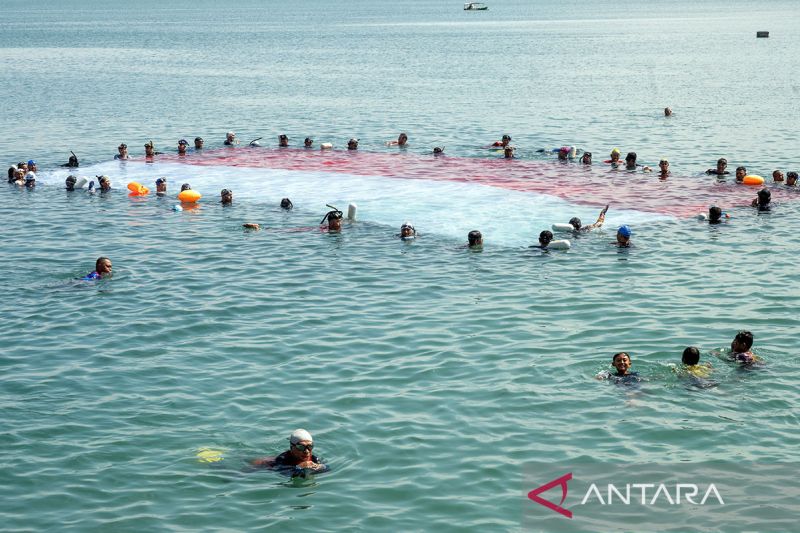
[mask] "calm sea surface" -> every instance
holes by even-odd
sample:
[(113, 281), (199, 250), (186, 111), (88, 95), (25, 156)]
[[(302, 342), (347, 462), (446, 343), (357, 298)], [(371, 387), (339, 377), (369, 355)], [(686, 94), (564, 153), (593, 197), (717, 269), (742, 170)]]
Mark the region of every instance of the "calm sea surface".
[[(296, 143), (307, 135), (342, 146), (348, 137), (360, 137), (362, 152), (385, 152), (384, 141), (409, 132), (408, 156), (422, 156), (438, 143), (453, 157), (498, 157), (478, 148), (509, 132), (521, 158), (550, 163), (535, 150), (573, 143), (593, 152), (598, 162), (615, 146), (651, 164), (668, 157), (675, 177), (661, 188), (714, 181), (700, 174), (720, 156), (767, 177), (774, 168), (797, 171), (800, 112), (798, 6), (794, 1), (492, 2), (487, 12), (463, 12), (461, 2), (194, 2), (186, 4), (0, 0), (0, 156), (7, 166), (33, 157), (41, 168), (36, 191), (0, 186), (0, 295), (0, 520), (7, 531), (314, 530), (413, 531), (522, 530), (526, 492), (548, 480), (530, 479), (524, 468), (530, 462), (664, 463), (712, 459), (783, 461), (799, 456), (797, 224), (800, 208), (790, 192), (765, 216), (743, 206), (755, 192), (745, 189), (727, 224), (713, 228), (688, 217), (609, 213), (608, 229), (578, 238), (567, 254), (529, 250), (539, 230), (572, 217), (576, 204), (531, 210), (531, 228), (519, 224), (526, 204), (515, 191), (493, 189), (481, 204), (475, 189), (444, 188), (418, 179), (400, 191), (390, 180), (275, 170), (111, 162), (117, 143), (127, 142), (136, 157), (150, 138), (166, 153), (181, 139), (203, 136), (209, 148), (218, 148), (228, 130), (271, 147), (284, 132)], [(272, 472), (248, 472), (247, 460), (285, 450), (287, 435), (298, 426), (308, 428), (333, 471), (312, 481), (292, 482)], [(123, 185), (133, 177), (150, 185), (157, 175), (170, 176), (171, 191), (190, 179), (208, 188), (200, 208), (174, 213), (170, 199), (128, 199)], [(85, 175), (109, 174), (118, 190), (106, 196), (64, 193), (62, 164), (74, 149)], [(714, 368), (709, 388), (695, 388), (672, 371), (687, 345), (697, 345)], [(362, 216), (338, 236), (314, 230), (328, 202), (367, 204)], [(739, 329), (752, 329), (761, 367), (744, 371), (711, 351), (727, 348)], [(620, 387), (593, 379), (623, 349), (646, 380), (637, 387)], [(114, 278), (92, 284), (77, 281), (102, 254), (114, 260)], [(634, 221), (634, 249), (610, 247), (616, 224)], [(403, 219), (414, 219), (422, 237), (410, 245), (393, 237)], [(468, 230), (491, 228), (482, 253), (462, 248)], [(235, 206), (222, 209), (214, 197), (223, 185), (235, 189)], [(224, 451), (222, 462), (200, 463), (195, 454), (203, 447)], [(291, 214), (276, 208), (286, 194), (297, 201)], [(259, 221), (267, 231), (242, 233), (244, 221)], [(676, 515), (674, 530), (692, 529)], [(756, 30), (770, 30), (770, 39), (755, 39)], [(597, 209), (582, 206), (585, 223)]]

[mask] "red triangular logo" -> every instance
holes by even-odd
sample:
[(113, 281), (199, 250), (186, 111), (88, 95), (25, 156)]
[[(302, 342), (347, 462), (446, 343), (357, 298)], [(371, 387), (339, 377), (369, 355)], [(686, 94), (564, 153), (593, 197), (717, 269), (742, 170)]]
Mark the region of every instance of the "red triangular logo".
[[(561, 506), (564, 502), (566, 498), (568, 489), (567, 482), (572, 479), (572, 474), (571, 472), (533, 490), (528, 493), (528, 498), (537, 503), (561, 514), (571, 519), (573, 515), (571, 511), (565, 509)], [(560, 503), (557, 505), (540, 497), (541, 493), (545, 492), (558, 485), (560, 485), (562, 489), (562, 497)]]

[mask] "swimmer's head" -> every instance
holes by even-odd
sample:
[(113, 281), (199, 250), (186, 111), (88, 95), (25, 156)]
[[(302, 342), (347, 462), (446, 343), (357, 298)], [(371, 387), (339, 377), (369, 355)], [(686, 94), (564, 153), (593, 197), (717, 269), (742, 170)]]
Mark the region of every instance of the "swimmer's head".
[(304, 147), (311, 147), (313, 144), (313, 139), (309, 138), (311, 137), (306, 137), (304, 140)]
[(101, 191), (106, 191), (110, 190), (111, 186), (111, 181), (109, 177), (107, 176), (104, 175), (100, 176), (96, 176), (98, 179), (98, 183), (100, 187)]
[(304, 429), (297, 429), (289, 436), (290, 452), (297, 460), (308, 460), (312, 454), (313, 446), (313, 439), (310, 433)]
[(665, 117), (666, 116), (670, 116), (672, 115), (672, 111), (670, 107), (666, 107), (664, 110)]
[(560, 160), (564, 160), (568, 159), (568, 157), (571, 151), (571, 147), (567, 146), (563, 146), (559, 149), (558, 153), (558, 157)]
[(433, 154), (435, 155), (439, 155), (443, 153), (444, 152), (444, 148), (442, 147), (438, 147), (438, 146), (433, 148)]
[(180, 147), (184, 147), (184, 150), (187, 146), (188, 148), (188, 141), (185, 139), (180, 139), (178, 142), (178, 146)]
[(112, 274), (112, 264), (111, 260), (107, 257), (100, 257), (96, 260), (95, 271), (102, 276), (104, 274)]
[(400, 232), (400, 238), (407, 238), (415, 236), (416, 232), (414, 226), (410, 222), (406, 221), (401, 225)]
[(118, 150), (120, 154), (121, 154), (127, 151), (127, 144), (123, 143), (122, 143), (118, 146)]
[(75, 185), (77, 181), (77, 177), (73, 175), (69, 175), (65, 180), (66, 188), (69, 191), (73, 191)]
[(791, 171), (787, 173), (786, 178), (786, 185), (793, 186), (795, 186), (798, 178), (798, 173), (793, 171)]
[(185, 183), (181, 185), (181, 192), (187, 190), (191, 190), (191, 186), (189, 183)]
[(720, 207), (716, 206), (711, 206), (709, 209), (709, 221), (713, 223), (721, 220), (722, 215), (722, 211)]
[(774, 183), (775, 182), (783, 182), (784, 180), (784, 175), (782, 171), (775, 169), (772, 174)]
[(468, 245), (471, 247), (480, 246), (483, 244), (482, 235), (480, 231), (476, 230), (473, 230), (468, 233)]
[(620, 352), (613, 355), (612, 360), (612, 364), (616, 369), (619, 375), (625, 375), (628, 371), (631, 366), (631, 360), (630, 355), (626, 352)]
[(502, 137), (502, 142), (503, 146), (507, 145), (512, 139), (510, 135), (506, 134), (505, 133)]
[(504, 147), (504, 154), (505, 158), (513, 158), (515, 149), (512, 145), (508, 145)]
[(161, 177), (156, 180), (156, 191), (159, 192), (166, 192), (167, 190), (167, 178), (165, 177)]
[(408, 138), (407, 134), (403, 132), (398, 137), (398, 144), (399, 146), (403, 146), (407, 143), (408, 139)]
[(717, 162), (717, 169), (719, 170), (723, 170), (726, 168), (728, 163), (726, 158), (719, 158)]
[(610, 154), (612, 157), (616, 155), (617, 156), (621, 155), (620, 154), (620, 150), (619, 149), (615, 147), (615, 149), (614, 147), (610, 153)]
[(662, 170), (667, 170), (669, 167), (669, 161), (665, 158), (661, 158), (661, 159), (659, 162), (659, 166)]
[(553, 239), (553, 233), (548, 230), (544, 230), (546, 231), (542, 231), (539, 235), (539, 242), (542, 247), (546, 247)]
[(735, 176), (737, 180), (737, 181), (741, 181), (747, 173), (746, 167), (742, 166), (740, 166), (736, 168), (736, 172)]
[(626, 245), (629, 243), (632, 232), (631, 228), (627, 224), (619, 227), (616, 235), (617, 243), (622, 245)]
[(626, 155), (625, 162), (632, 165), (636, 163), (637, 158), (637, 154), (634, 152), (630, 152)]
[(235, 138), (235, 133), (232, 131), (230, 131), (226, 133), (226, 140), (229, 141), (229, 142), (234, 140)]
[(685, 348), (682, 355), (682, 363), (686, 365), (696, 365), (699, 363), (700, 353), (699, 348), (692, 346)]
[(581, 230), (579, 229), (582, 227), (582, 223), (579, 217), (574, 217), (569, 220), (569, 224), (576, 230)]
[(592, 162), (592, 153), (590, 152), (585, 152), (582, 156), (581, 161), (584, 164), (591, 164)]
[(355, 138), (351, 138), (348, 142), (348, 150), (357, 150), (358, 146), (359, 139)]
[(289, 140), (288, 136), (284, 134), (280, 134), (279, 137), (279, 146), (282, 147), (288, 147), (289, 145)]
[(333, 206), (327, 205), (331, 210), (324, 217), (321, 222), (323, 225), (327, 220), (328, 229), (333, 231), (337, 231), (341, 229), (341, 224), (343, 217), (343, 212), (339, 210)]
[(77, 157), (73, 152), (72, 154), (68, 160), (67, 166), (71, 168), (74, 168), (79, 167), (79, 162)]
[(196, 137), (194, 140), (195, 149), (202, 149), (204, 144), (204, 141), (202, 137)]
[(221, 198), (221, 203), (224, 204), (231, 204), (233, 199), (233, 194), (231, 190), (227, 189), (223, 189), (220, 194)]
[(764, 188), (758, 192), (758, 205), (761, 207), (767, 206), (771, 200), (771, 193), (768, 189)]
[(731, 344), (731, 350), (735, 353), (743, 353), (749, 351), (752, 346), (754, 339), (753, 334), (749, 331), (743, 330), (738, 332)]
[(280, 207), (283, 209), (287, 210), (291, 210), (293, 208), (293, 204), (289, 198), (283, 198), (280, 203)]

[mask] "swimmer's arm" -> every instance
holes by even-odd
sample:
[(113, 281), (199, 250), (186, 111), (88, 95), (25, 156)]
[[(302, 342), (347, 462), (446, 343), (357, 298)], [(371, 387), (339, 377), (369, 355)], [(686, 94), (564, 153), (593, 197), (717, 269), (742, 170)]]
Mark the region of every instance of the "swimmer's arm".
[(251, 462), (251, 465), (257, 467), (264, 467), (269, 468), (274, 466), (275, 462), (275, 456), (267, 456), (269, 457), (264, 457), (256, 459)]
[(586, 226), (585, 229), (587, 231), (597, 228), (601, 227), (603, 224), (605, 219), (605, 215), (610, 205), (606, 205), (604, 209), (600, 213), (596, 222), (593, 224)]

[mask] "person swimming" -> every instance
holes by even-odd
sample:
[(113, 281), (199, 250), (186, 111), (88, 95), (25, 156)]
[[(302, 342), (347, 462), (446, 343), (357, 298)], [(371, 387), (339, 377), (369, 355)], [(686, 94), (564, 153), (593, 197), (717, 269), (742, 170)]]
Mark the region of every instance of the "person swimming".
[(610, 159), (605, 162), (612, 164), (613, 165), (618, 165), (621, 163), (620, 159), (621, 153), (619, 149), (615, 147), (610, 153)]
[(616, 235), (616, 242), (612, 243), (619, 247), (629, 247), (632, 245), (631, 240), (632, 230), (628, 225), (624, 225), (619, 227)]
[(283, 198), (280, 203), (280, 207), (285, 210), (289, 210), (293, 209), (293, 204), (289, 198)]
[(350, 150), (357, 150), (358, 148), (359, 139), (355, 138), (350, 138), (347, 144), (347, 149)]
[(481, 232), (478, 230), (473, 230), (468, 233), (468, 247), (473, 248), (481, 248), (483, 245), (483, 238)]
[(673, 112), (671, 108), (669, 107), (665, 107), (664, 111), (664, 115), (667, 117), (668, 117), (672, 116)]
[(233, 199), (233, 194), (231, 190), (229, 189), (223, 189), (220, 194), (221, 198), (221, 204), (225, 206), (226, 205), (232, 205)]
[(735, 180), (738, 182), (743, 182), (744, 177), (748, 174), (747, 173), (746, 167), (742, 166), (740, 166), (736, 168), (735, 175)]
[(443, 155), (444, 153), (444, 147), (440, 147), (436, 146), (435, 148), (434, 146), (432, 153), (436, 156)]
[(539, 245), (537, 246), (543, 250), (546, 250), (548, 246), (553, 240), (554, 236), (552, 232), (548, 230), (543, 230), (545, 231), (540, 232), (538, 239)]
[(769, 211), (771, 208), (770, 204), (771, 202), (771, 192), (765, 188), (758, 191), (757, 196), (752, 202), (750, 206), (755, 207), (760, 211)]
[(781, 170), (777, 169), (775, 170), (774, 170), (772, 174), (774, 184), (775, 183), (783, 183), (784, 181), (784, 174)]
[(107, 176), (103, 175), (101, 176), (95, 176), (98, 178), (98, 182), (101, 192), (109, 192), (111, 189), (111, 179)]
[(123, 143), (121, 143), (118, 147), (118, 153), (114, 157), (115, 160), (127, 160), (131, 158), (128, 154), (128, 149), (127, 144)]
[(313, 146), (313, 139), (309, 138), (311, 137), (306, 137), (304, 140), (304, 148), (312, 148)]
[(25, 187), (30, 188), (34, 188), (36, 184), (36, 174), (32, 171), (30, 171), (25, 174), (25, 179), (24, 183)]
[(717, 384), (705, 381), (711, 375), (712, 367), (710, 363), (700, 364), (700, 350), (694, 346), (690, 346), (685, 348), (682, 354), (682, 367), (676, 370), (679, 375), (688, 375), (704, 381), (694, 384), (705, 388)]
[(406, 133), (402, 132), (398, 136), (397, 140), (387, 141), (386, 144), (388, 146), (393, 146), (404, 147), (407, 145), (408, 137)]
[(96, 261), (95, 270), (80, 279), (84, 281), (92, 281), (111, 276), (112, 274), (112, 261), (107, 257), (99, 257)]
[(756, 361), (755, 355), (750, 351), (754, 341), (754, 335), (749, 331), (744, 330), (739, 331), (731, 343), (731, 355), (735, 361), (750, 364)]
[(294, 477), (304, 477), (309, 474), (319, 474), (329, 470), (328, 466), (318, 457), (312, 453), (314, 446), (312, 435), (306, 429), (296, 429), (289, 437), (289, 449), (278, 455), (259, 458), (251, 461), (252, 466), (272, 469)]
[(669, 162), (666, 158), (662, 158), (659, 162), (659, 167), (660, 171), (659, 175), (660, 179), (666, 179), (671, 173), (669, 169)]
[(718, 176), (730, 174), (726, 169), (728, 163), (726, 158), (719, 158), (715, 169), (708, 169), (705, 174), (712, 175), (720, 175)]
[(410, 222), (406, 221), (401, 225), (400, 232), (398, 236), (403, 240), (413, 240), (417, 237), (416, 231), (414, 227)]
[(583, 226), (581, 221), (579, 217), (574, 217), (569, 220), (569, 224), (573, 227), (575, 232), (587, 232), (602, 226), (604, 222), (605, 216), (610, 205), (606, 205), (601, 211), (598, 218), (594, 224)]
[(164, 196), (167, 192), (167, 177), (160, 177), (155, 181), (156, 187), (156, 194), (159, 196)]
[(236, 139), (236, 134), (232, 131), (230, 131), (226, 133), (226, 138), (223, 144), (227, 146), (232, 146), (239, 143), (238, 139)]
[(510, 135), (506, 134), (504, 134), (501, 139), (500, 141), (496, 141), (489, 145), (488, 148), (496, 147), (500, 147), (505, 148), (510, 143), (512, 139)]
[(620, 352), (613, 355), (611, 365), (615, 368), (616, 372), (612, 374), (610, 371), (602, 371), (595, 377), (601, 380), (608, 379), (618, 384), (622, 384), (641, 381), (639, 373), (630, 371), (632, 364), (630, 355), (626, 352)]
[(181, 185), (181, 192), (185, 191), (186, 190), (191, 190), (191, 186), (189, 183), (185, 183)]
[(717, 206), (710, 206), (708, 214), (708, 220), (709, 224), (719, 224), (723, 222), (723, 217), (728, 218), (729, 216), (723, 212), (721, 208)]
[(581, 158), (581, 163), (585, 165), (591, 165), (592, 163), (592, 153), (590, 152), (584, 152)]
[(649, 172), (652, 170), (649, 166), (637, 164), (637, 156), (636, 152), (629, 152), (626, 156), (625, 162), (625, 166), (626, 170), (635, 170), (641, 166), (643, 172)]
[(515, 157), (514, 155), (515, 151), (515, 147), (511, 146), (512, 145), (508, 145), (504, 147), (504, 156), (506, 159), (510, 159)]
[(198, 136), (199, 137), (195, 137), (194, 142), (194, 148), (197, 152), (197, 150), (202, 150), (204, 146), (204, 140), (203, 138)]
[[(332, 210), (326, 213), (320, 224), (322, 228), (330, 232), (340, 232), (341, 230), (343, 216), (343, 212), (335, 207), (328, 204), (325, 204)], [(326, 221), (328, 225), (325, 225)]]
[(786, 181), (785, 185), (791, 187), (796, 187), (797, 182), (798, 178), (798, 173), (794, 171), (791, 171), (787, 173), (786, 177)]
[(65, 183), (67, 192), (68, 191), (74, 191), (75, 189), (75, 185), (77, 181), (77, 177), (73, 175), (70, 175), (66, 178)]
[(77, 157), (74, 152), (71, 151), (71, 155), (69, 158), (67, 163), (60, 165), (61, 167), (74, 168), (78, 168), (79, 166), (79, 162)]
[(188, 141), (185, 139), (180, 139), (178, 142), (177, 150), (178, 155), (184, 156), (187, 154), (188, 146)]

